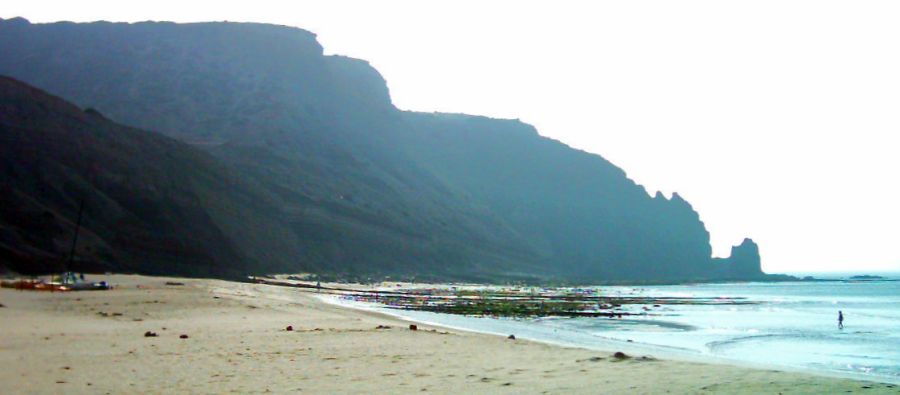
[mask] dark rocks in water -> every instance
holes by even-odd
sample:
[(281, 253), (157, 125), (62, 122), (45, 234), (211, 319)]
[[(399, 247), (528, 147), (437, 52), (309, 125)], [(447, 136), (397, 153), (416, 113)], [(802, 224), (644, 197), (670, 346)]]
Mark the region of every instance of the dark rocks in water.
[(187, 339), (190, 337), (186, 334), (182, 334), (178, 337), (181, 339)]
[(156, 337), (159, 335), (156, 333), (151, 331), (147, 331), (144, 333), (144, 337)]
[(409, 330), (415, 331), (419, 329), (418, 328), (417, 325), (413, 324), (410, 324), (409, 326)]
[(856, 275), (849, 277), (850, 280), (871, 281), (880, 280), (884, 279), (884, 277), (875, 275)]
[(515, 335), (511, 334), (507, 337), (507, 339), (512, 340), (516, 340), (516, 339)]
[(631, 358), (631, 357), (624, 353), (620, 351), (618, 351), (613, 354), (613, 356), (614, 358), (619, 359), (627, 359)]
[(288, 325), (285, 329), (287, 331), (292, 331), (294, 330), (292, 325)]

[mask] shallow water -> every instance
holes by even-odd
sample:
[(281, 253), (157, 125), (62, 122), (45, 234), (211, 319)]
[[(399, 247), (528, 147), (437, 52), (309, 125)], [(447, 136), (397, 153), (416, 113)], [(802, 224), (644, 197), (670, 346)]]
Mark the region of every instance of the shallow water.
[[(681, 348), (695, 353), (774, 366), (795, 367), (881, 377), (893, 382), (900, 381), (900, 281), (865, 282), (712, 284), (702, 285), (657, 287), (625, 292), (667, 295), (746, 297), (761, 304), (728, 306), (671, 306), (623, 325), (597, 320), (577, 320), (559, 321), (554, 324), (614, 339), (630, 339), (636, 342)], [(837, 329), (837, 315), (839, 310), (844, 312), (844, 329)]]
[[(457, 316), (417, 311), (393, 310), (372, 306), (410, 319), (458, 328), (498, 334), (514, 334), (519, 338), (608, 350), (614, 347), (640, 353), (701, 359), (729, 360), (776, 368), (804, 369), (900, 384), (900, 281), (843, 282), (750, 283), (636, 287), (598, 287), (603, 294), (651, 296), (712, 297), (746, 298), (760, 303), (747, 305), (716, 305), (630, 306), (635, 311), (643, 311), (643, 307), (649, 308), (647, 315), (626, 319), (590, 318), (500, 319)], [(837, 312), (844, 311), (844, 330), (837, 329)]]

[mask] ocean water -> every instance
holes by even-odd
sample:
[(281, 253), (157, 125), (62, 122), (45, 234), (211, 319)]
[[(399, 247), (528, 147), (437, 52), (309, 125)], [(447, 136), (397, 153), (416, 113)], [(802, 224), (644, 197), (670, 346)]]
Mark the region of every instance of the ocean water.
[[(636, 312), (648, 307), (647, 315), (627, 319), (579, 318), (506, 319), (458, 316), (417, 311), (395, 310), (372, 304), (362, 305), (358, 302), (340, 301), (358, 307), (384, 311), (407, 319), (462, 329), (505, 335), (514, 334), (519, 338), (604, 350), (621, 350), (639, 355), (651, 355), (692, 360), (719, 360), (755, 366), (807, 371), (900, 384), (900, 281), (835, 281), (829, 282), (745, 283), (634, 287), (597, 287), (603, 295), (617, 295), (745, 298), (759, 304), (737, 305), (714, 305), (630, 306)], [(844, 312), (844, 329), (838, 329), (837, 315), (839, 310)]]

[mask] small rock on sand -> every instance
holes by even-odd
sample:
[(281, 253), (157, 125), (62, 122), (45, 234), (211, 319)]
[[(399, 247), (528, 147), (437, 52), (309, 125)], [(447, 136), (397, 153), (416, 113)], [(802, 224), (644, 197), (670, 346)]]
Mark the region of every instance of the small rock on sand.
[(146, 333), (145, 331), (144, 337), (156, 337), (159, 335), (156, 333), (151, 331), (147, 331)]
[(414, 331), (418, 330), (417, 325), (414, 324), (410, 324), (409, 326), (409, 330), (413, 330)]
[(509, 340), (516, 340), (516, 339), (515, 335), (511, 334), (508, 337)]
[(378, 330), (385, 329), (390, 329), (390, 326), (384, 325), (379, 325), (374, 329), (380, 329)]
[(185, 334), (182, 334), (178, 337), (181, 339), (188, 339), (189, 337), (189, 336)]
[(620, 351), (613, 353), (613, 357), (619, 359), (627, 359), (631, 357)]
[(287, 331), (293, 331), (293, 327), (292, 325), (288, 325), (285, 329)]
[(182, 286), (185, 284), (181, 282), (174, 282), (168, 281), (170, 282), (166, 282), (165, 285), (170, 286)]

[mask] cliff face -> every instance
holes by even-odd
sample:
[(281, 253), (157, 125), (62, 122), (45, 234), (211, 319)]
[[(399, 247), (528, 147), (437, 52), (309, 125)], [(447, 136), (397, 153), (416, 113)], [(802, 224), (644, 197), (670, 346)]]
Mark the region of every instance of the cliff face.
[(534, 128), (516, 121), (506, 121), (460, 115), (405, 113), (405, 117), (416, 132), (405, 140), (409, 152), (435, 175), (465, 192), (468, 197), (484, 205), (503, 219), (533, 246), (546, 265), (556, 267), (571, 276), (612, 280), (636, 279), (639, 275), (646, 278), (703, 278), (711, 271), (709, 235), (696, 213), (689, 204), (676, 194), (670, 200), (660, 195), (651, 198), (644, 189), (626, 177), (624, 172), (601, 157), (572, 149), (558, 142), (539, 136)]
[[(278, 270), (417, 275), (488, 280), (516, 278), (561, 278), (585, 281), (705, 279), (722, 276), (723, 262), (711, 260), (708, 233), (692, 207), (676, 193), (670, 200), (658, 194), (653, 198), (605, 159), (539, 136), (532, 126), (518, 122), (463, 115), (400, 112), (393, 106), (383, 77), (366, 62), (338, 56), (325, 56), (312, 34), (299, 29), (259, 24), (210, 23), (196, 24), (149, 23), (31, 24), (20, 19), (0, 22), (0, 72), (99, 110), (114, 120), (178, 138), (214, 155), (237, 179), (244, 180), (277, 211), (295, 251), (276, 251)], [(261, 259), (248, 255), (240, 259), (256, 262)]]

